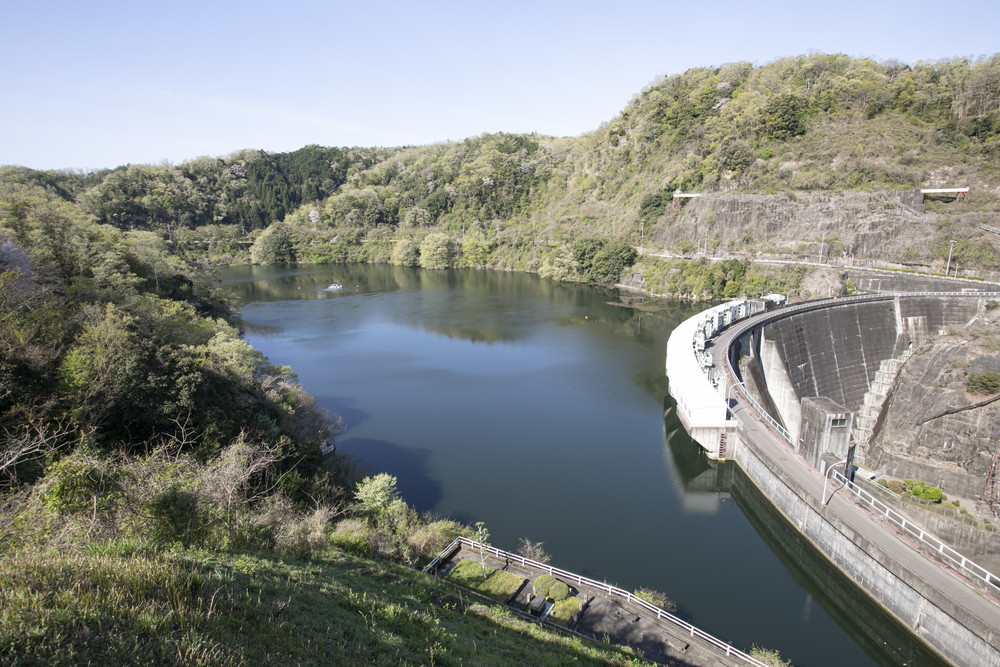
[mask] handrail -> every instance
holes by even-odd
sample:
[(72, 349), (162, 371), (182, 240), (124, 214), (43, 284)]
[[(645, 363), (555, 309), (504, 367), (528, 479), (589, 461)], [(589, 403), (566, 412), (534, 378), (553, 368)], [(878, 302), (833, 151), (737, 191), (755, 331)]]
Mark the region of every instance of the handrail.
[(896, 525), (909, 535), (930, 547), (953, 565), (964, 571), (969, 576), (986, 585), (985, 590), (994, 595), (1000, 596), (1000, 577), (972, 561), (917, 524), (905, 517), (834, 469), (831, 476), (840, 480), (845, 487), (876, 512)]
[(756, 667), (768, 667), (761, 661), (685, 621), (623, 589), (618, 588), (606, 583), (594, 580), (509, 552), (460, 536), (458, 536), (425, 567), (422, 572), (428, 572), (442, 560), (450, 556), (461, 544), (482, 551), (504, 560), (545, 572), (550, 575), (605, 592), (610, 595), (620, 597), (669, 622), (687, 632), (690, 636), (698, 638), (725, 652), (727, 656), (732, 656)]

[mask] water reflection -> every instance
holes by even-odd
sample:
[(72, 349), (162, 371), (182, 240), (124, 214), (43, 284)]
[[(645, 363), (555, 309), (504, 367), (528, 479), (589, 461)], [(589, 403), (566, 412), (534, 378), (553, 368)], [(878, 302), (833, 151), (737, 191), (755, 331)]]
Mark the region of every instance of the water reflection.
[[(680, 500), (687, 510), (709, 513), (717, 512), (724, 499), (732, 498), (757, 532), (803, 588), (800, 619), (807, 626), (813, 621), (816, 602), (844, 628), (875, 663), (886, 667), (899, 665), (936, 667), (945, 664), (835, 568), (817, 551), (781, 516), (735, 464), (710, 461), (698, 445), (683, 430), (673, 408), (669, 406), (664, 417), (665, 448), (674, 465), (667, 467), (675, 472), (685, 492)], [(785, 657), (791, 657), (789, 650), (782, 650)], [(845, 658), (843, 664), (858, 664)], [(673, 400), (666, 396), (665, 403), (671, 405)], [(835, 653), (839, 647), (830, 647)]]
[[(478, 271), (425, 271), (380, 265), (338, 265), (313, 267), (241, 267), (226, 273), (227, 286), (242, 300), (247, 339), (278, 364), (289, 364), (321, 406), (343, 415), (346, 431), (338, 440), (338, 450), (353, 453), (372, 470), (394, 473), (406, 498), (420, 509), (470, 522), (485, 520), (498, 547), (515, 548), (522, 535), (541, 541), (559, 566), (630, 589), (645, 585), (671, 595), (691, 622), (744, 648), (756, 644), (776, 648), (799, 665), (871, 664), (871, 660), (825, 610), (828, 602), (792, 570), (754, 528), (734, 500), (734, 467), (709, 462), (673, 416), (663, 373), (666, 339), (672, 327), (699, 309), (695, 305), (651, 300), (613, 290), (556, 283), (525, 274)], [(821, 647), (830, 642), (843, 648), (836, 657)], [(334, 280), (345, 286), (343, 291), (322, 292)]]

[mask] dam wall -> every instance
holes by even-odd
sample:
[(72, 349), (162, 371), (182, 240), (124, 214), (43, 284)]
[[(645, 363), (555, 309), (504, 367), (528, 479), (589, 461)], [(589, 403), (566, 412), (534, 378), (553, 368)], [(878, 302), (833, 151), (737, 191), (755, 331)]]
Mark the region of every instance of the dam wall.
[[(834, 457), (822, 457), (817, 470), (805, 461), (798, 434), (785, 427), (799, 428), (797, 416), (804, 416), (803, 399), (828, 398), (826, 412), (837, 413), (839, 405), (850, 411), (882, 409), (872, 395), (882, 395), (915, 346), (948, 327), (965, 325), (982, 311), (987, 300), (999, 298), (997, 294), (941, 294), (933, 295), (872, 295), (791, 306), (745, 320), (706, 343), (723, 375), (720, 385), (739, 381), (732, 374), (738, 363), (744, 374), (737, 391), (725, 391), (725, 405), (738, 426), (727, 434), (728, 455), (793, 528), (867, 595), (949, 663), (960, 665), (1000, 664), (1000, 614), (985, 590), (970, 590), (955, 575), (902, 541), (871, 515), (844, 498), (828, 498), (824, 473)], [(692, 346), (675, 343), (677, 353), (695, 354)], [(685, 426), (684, 405), (678, 401), (678, 413)], [(669, 384), (675, 385), (668, 353)], [(997, 578), (987, 573), (987, 582)]]
[[(758, 391), (767, 392), (778, 414), (772, 415), (784, 423), (793, 440), (797, 442), (802, 400), (809, 397), (822, 397), (831, 399), (852, 413), (861, 413), (866, 404), (866, 397), (881, 382), (892, 381), (885, 378), (885, 361), (904, 359), (907, 352), (951, 326), (964, 326), (980, 312), (985, 299), (930, 296), (900, 297), (878, 301), (847, 303), (790, 315), (763, 325), (758, 332), (759, 378), (755, 377)], [(881, 406), (880, 402), (872, 407), (875, 414)]]

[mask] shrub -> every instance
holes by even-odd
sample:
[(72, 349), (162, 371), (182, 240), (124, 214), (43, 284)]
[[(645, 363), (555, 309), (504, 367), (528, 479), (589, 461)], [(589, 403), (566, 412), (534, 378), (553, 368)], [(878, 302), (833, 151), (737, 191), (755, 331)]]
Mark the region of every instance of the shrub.
[(666, 595), (653, 589), (642, 587), (635, 590), (634, 594), (641, 599), (669, 612), (673, 612), (677, 610), (677, 604)]
[(408, 267), (416, 267), (420, 265), (420, 246), (411, 239), (403, 238), (396, 242), (391, 254), (391, 260), (393, 264)]
[(42, 493), (42, 499), (45, 505), (62, 514), (71, 514), (89, 511), (98, 511), (109, 508), (117, 498), (119, 472), (105, 460), (90, 452), (80, 449), (52, 464), (47, 471)]
[(185, 549), (190, 546), (200, 534), (203, 523), (199, 514), (198, 495), (175, 484), (152, 496), (146, 507), (149, 522), (147, 527), (153, 540), (165, 544), (180, 542)]
[(454, 246), (451, 240), (445, 233), (431, 233), (420, 243), (420, 267), (427, 269), (447, 269), (452, 265), (454, 256)]
[(969, 393), (976, 394), (992, 394), (1000, 391), (1000, 373), (993, 371), (988, 371), (984, 373), (968, 376), (966, 380), (966, 388)]
[(536, 595), (540, 595), (557, 602), (567, 599), (571, 594), (570, 586), (551, 575), (540, 575), (533, 581), (533, 590)]
[(903, 482), (903, 488), (904, 492), (933, 503), (940, 503), (946, 498), (939, 487), (929, 485), (925, 482), (914, 479), (905, 479)]

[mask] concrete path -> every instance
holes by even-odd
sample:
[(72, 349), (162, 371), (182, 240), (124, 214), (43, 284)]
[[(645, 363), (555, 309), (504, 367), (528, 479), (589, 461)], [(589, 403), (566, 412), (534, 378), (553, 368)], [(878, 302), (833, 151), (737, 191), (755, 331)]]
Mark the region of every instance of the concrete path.
[[(573, 585), (572, 589), (585, 601), (585, 608), (581, 618), (567, 630), (592, 639), (635, 648), (648, 660), (673, 667), (729, 667), (746, 666), (745, 662), (730, 657), (717, 647), (685, 634), (680, 628), (623, 601), (606, 597), (602, 591)], [(511, 572), (526, 579), (527, 583), (508, 604), (516, 610), (527, 613), (532, 584), (536, 577), (545, 573), (533, 568), (507, 562), (488, 556), (486, 560), (487, 567)], [(436, 569), (439, 577), (446, 577), (458, 560), (466, 559), (480, 562), (480, 554), (477, 550), (461, 547)]]

